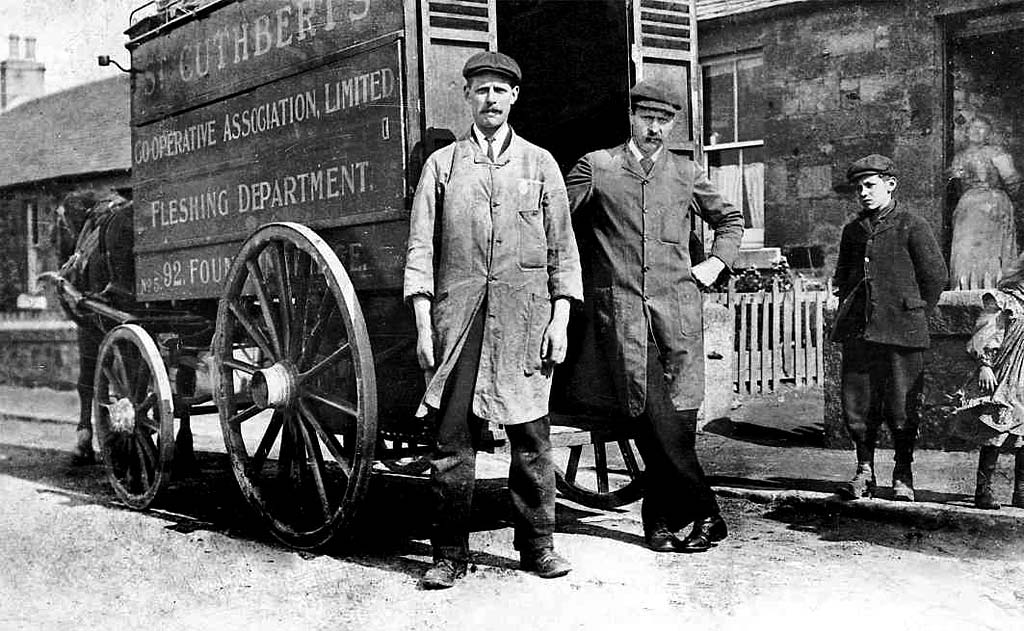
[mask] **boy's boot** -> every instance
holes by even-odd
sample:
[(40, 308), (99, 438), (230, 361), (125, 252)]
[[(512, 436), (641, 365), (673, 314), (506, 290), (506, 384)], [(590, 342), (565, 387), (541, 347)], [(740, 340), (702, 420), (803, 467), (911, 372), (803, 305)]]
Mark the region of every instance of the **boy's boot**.
[(914, 440), (904, 435), (902, 436), (896, 435), (894, 439), (895, 455), (895, 464), (892, 481), (893, 497), (894, 501), (915, 501), (915, 495), (912, 468), (914, 444)]
[(977, 482), (974, 503), (977, 508), (990, 510), (999, 509), (1000, 505), (995, 499), (992, 492), (992, 478), (995, 471), (999, 455), (998, 448), (993, 446), (984, 446), (980, 448), (977, 475)]
[(1019, 508), (1024, 508), (1024, 448), (1018, 448), (1015, 453), (1014, 482), (1014, 489), (1012, 497), (1012, 506)]
[(851, 480), (839, 486), (838, 493), (843, 499), (853, 500), (872, 497), (876, 484), (873, 465), (873, 450), (867, 449), (862, 446), (857, 446), (857, 452), (858, 462), (855, 474)]

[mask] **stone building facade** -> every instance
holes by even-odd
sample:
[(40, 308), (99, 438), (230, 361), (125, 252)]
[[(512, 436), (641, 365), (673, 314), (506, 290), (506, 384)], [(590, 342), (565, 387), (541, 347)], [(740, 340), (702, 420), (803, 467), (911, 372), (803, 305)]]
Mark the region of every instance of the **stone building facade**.
[(713, 132), (723, 88), (715, 84), (714, 62), (736, 58), (758, 68), (734, 83), (747, 98), (735, 117), (760, 133), (757, 159), (763, 161), (764, 245), (780, 247), (794, 268), (816, 268), (823, 278), (832, 272), (842, 225), (857, 209), (844, 185), (844, 171), (851, 161), (870, 152), (893, 156), (902, 173), (898, 197), (909, 209), (928, 220), (948, 252), (952, 203), (947, 190), (946, 171), (972, 117), (981, 111), (993, 119), (997, 142), (1007, 147), (1019, 164), (1024, 160), (1024, 72), (1020, 63), (1024, 28), (1024, 2), (1001, 0), (787, 0), (698, 0), (700, 47), (705, 89), (706, 128)]
[(130, 187), (130, 138), (128, 79), (125, 75), (80, 86), (25, 102), (0, 115), (0, 236), (4, 243), (0, 257), (0, 311), (11, 311), (20, 308), (55, 308), (56, 304), (45, 296), (45, 289), (35, 280), (39, 273), (57, 268), (49, 239), (55, 209), (65, 194), (75, 189), (88, 188), (100, 191)]

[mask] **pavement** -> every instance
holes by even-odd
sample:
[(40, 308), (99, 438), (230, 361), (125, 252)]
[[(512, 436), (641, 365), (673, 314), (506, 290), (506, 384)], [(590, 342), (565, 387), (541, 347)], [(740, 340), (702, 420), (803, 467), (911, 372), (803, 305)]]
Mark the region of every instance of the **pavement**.
[[(915, 455), (914, 472), (917, 501), (913, 503), (891, 501), (892, 450), (877, 450), (876, 470), (879, 486), (876, 498), (845, 502), (834, 493), (836, 485), (851, 478), (855, 463), (852, 451), (821, 448), (823, 437), (820, 393), (793, 390), (778, 395), (737, 399), (728, 418), (713, 420), (698, 436), (698, 452), (712, 486), (721, 497), (740, 498), (777, 508), (788, 507), (812, 512), (900, 523), (918, 529), (952, 529), (966, 532), (995, 531), (1018, 536), (1024, 535), (1024, 510), (1006, 506), (996, 511), (975, 509), (972, 504), (978, 452), (918, 450)], [(78, 398), (76, 392), (0, 385), (0, 418), (55, 423), (77, 423)], [(997, 498), (1008, 504), (1013, 482), (1013, 455), (1008, 453), (1001, 456), (994, 485)]]

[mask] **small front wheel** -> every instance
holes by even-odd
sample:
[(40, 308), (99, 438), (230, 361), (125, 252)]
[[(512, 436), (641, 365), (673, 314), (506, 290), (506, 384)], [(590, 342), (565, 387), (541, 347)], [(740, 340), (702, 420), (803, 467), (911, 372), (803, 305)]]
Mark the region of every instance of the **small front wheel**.
[(148, 333), (138, 325), (129, 324), (116, 327), (107, 334), (99, 350), (94, 387), (93, 417), (99, 446), (109, 479), (117, 496), (132, 509), (140, 510), (148, 507), (158, 493), (169, 481), (174, 453), (174, 415), (172, 391), (163, 360), (155, 343)]

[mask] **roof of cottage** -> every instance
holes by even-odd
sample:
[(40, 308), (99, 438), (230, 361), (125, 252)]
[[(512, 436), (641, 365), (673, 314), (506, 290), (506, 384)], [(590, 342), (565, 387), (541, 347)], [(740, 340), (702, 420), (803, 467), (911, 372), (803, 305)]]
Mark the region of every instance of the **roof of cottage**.
[(129, 170), (131, 166), (131, 152), (129, 102), (129, 76), (119, 75), (112, 78), (86, 84), (30, 100), (0, 114), (0, 187), (51, 179), (92, 173)]

